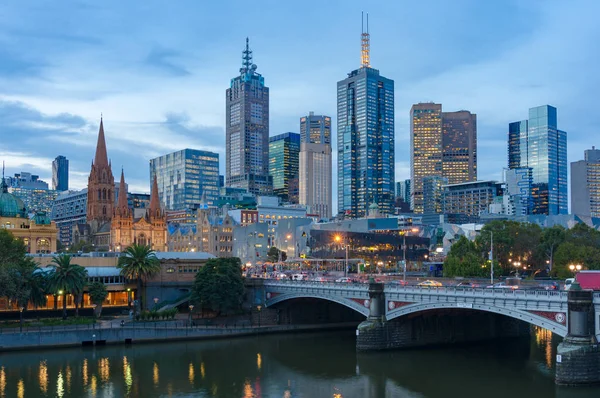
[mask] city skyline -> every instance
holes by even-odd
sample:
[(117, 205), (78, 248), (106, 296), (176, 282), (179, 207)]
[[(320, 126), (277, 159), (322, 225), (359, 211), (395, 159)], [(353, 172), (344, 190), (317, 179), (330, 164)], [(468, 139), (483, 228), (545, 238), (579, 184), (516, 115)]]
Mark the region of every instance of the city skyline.
[[(256, 60), (271, 86), (271, 135), (297, 130), (297, 120), (309, 110), (333, 116), (332, 125), (336, 125), (335, 81), (360, 65), (360, 3), (324, 4), (314, 23), (330, 23), (317, 32), (290, 18), (290, 6), (274, 5), (264, 16), (245, 9), (226, 14), (221, 5), (206, 6), (207, 15), (195, 11), (192, 2), (173, 5), (171, 18), (160, 15), (160, 7), (138, 7), (108, 2), (99, 6), (85, 1), (69, 9), (36, 6), (0, 6), (10, 22), (1, 29), (9, 40), (3, 50), (6, 59), (0, 71), (3, 87), (0, 105), (0, 123), (9, 138), (0, 147), (9, 175), (25, 169), (50, 182), (52, 160), (61, 153), (71, 160), (70, 185), (77, 190), (85, 187), (101, 112), (105, 116), (106, 143), (111, 147), (111, 163), (125, 168), (132, 191), (150, 192), (147, 162), (154, 157), (185, 148), (219, 152), (224, 175), (225, 121), (223, 92), (239, 63), (240, 50), (246, 35), (250, 37)], [(588, 51), (600, 31), (594, 24), (585, 22), (599, 6), (587, 0), (568, 4), (546, 2), (543, 7), (513, 3), (492, 4), (464, 1), (455, 11), (441, 1), (425, 8), (407, 4), (386, 6), (385, 13), (373, 6), (369, 11), (373, 65), (396, 83), (395, 114), (396, 182), (409, 177), (409, 105), (422, 101), (435, 101), (452, 110), (468, 109), (478, 115), (478, 178), (499, 180), (506, 161), (505, 149), (508, 123), (522, 118), (522, 110), (548, 103), (560, 109), (559, 124), (569, 131), (568, 161), (578, 160), (583, 150), (596, 144), (585, 137), (593, 137), (599, 121), (587, 100), (599, 85), (597, 75), (573, 70), (595, 64), (596, 54)], [(297, 50), (312, 42), (328, 43), (323, 53), (337, 62), (321, 65), (309, 64), (289, 74), (290, 67), (306, 56)], [(418, 26), (427, 15), (435, 20), (455, 16), (469, 20), (470, 33), (452, 24), (441, 24), (433, 29)], [(218, 27), (209, 20), (226, 15), (237, 27)], [(398, 62), (403, 55), (417, 53), (410, 63)], [(127, 21), (139, 12), (141, 24)], [(74, 21), (72, 26), (59, 23), (64, 17)], [(250, 11), (261, 23), (242, 14)], [(417, 51), (421, 46), (442, 51)], [(131, 40), (120, 42), (124, 33)], [(334, 167), (333, 182), (337, 181), (337, 171)], [(505, 21), (510, 17), (510, 28), (506, 29)], [(110, 26), (103, 23), (114, 18)]]

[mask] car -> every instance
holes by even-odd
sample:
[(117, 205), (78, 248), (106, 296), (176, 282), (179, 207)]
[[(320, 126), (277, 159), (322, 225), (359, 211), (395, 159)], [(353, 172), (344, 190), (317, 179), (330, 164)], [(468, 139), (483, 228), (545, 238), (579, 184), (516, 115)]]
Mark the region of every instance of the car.
[(443, 285), (442, 283), (437, 281), (431, 280), (426, 280), (424, 281), (420, 282), (416, 285), (418, 286), (423, 287), (442, 287)]
[(351, 283), (354, 281), (350, 278), (346, 277), (342, 277), (335, 280), (335, 282), (340, 283)]
[(498, 289), (515, 290), (519, 288), (517, 285), (508, 285), (504, 282), (498, 282), (500, 283), (495, 283), (497, 284), (487, 286), (486, 288), (491, 289)]
[(328, 280), (324, 277), (322, 276), (318, 276), (314, 278), (314, 281), (317, 282), (325, 282)]
[(456, 285), (456, 287), (463, 288), (474, 288), (480, 286), (478, 285), (468, 281), (462, 281)]
[(404, 280), (391, 280), (387, 282), (388, 284), (397, 285), (405, 286), (408, 285), (408, 282)]

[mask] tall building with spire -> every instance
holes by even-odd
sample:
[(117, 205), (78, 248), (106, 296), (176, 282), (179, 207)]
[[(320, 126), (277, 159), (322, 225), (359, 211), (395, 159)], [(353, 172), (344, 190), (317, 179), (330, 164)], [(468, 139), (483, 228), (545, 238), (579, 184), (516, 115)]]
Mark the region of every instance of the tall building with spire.
[(242, 65), (239, 76), (231, 79), (230, 86), (226, 91), (226, 186), (246, 189), (249, 193), (261, 195), (272, 195), (272, 179), (269, 174), (269, 88), (265, 86), (264, 78), (256, 72), (257, 66), (252, 63), (252, 54), (247, 37), (246, 45), (242, 58)]
[(113, 213), (114, 197), (114, 187), (115, 183), (107, 153), (103, 121), (101, 117), (95, 156), (91, 166), (91, 171), (88, 180), (87, 223), (94, 222), (98, 224), (102, 224), (110, 221)]
[[(93, 245), (96, 250), (120, 251), (134, 243), (149, 246), (155, 251), (166, 251), (167, 235), (165, 214), (160, 205), (156, 176), (153, 181), (150, 204), (145, 213), (140, 217), (135, 217), (133, 210), (128, 206), (128, 194), (123, 169), (118, 189), (115, 185), (110, 162), (108, 158), (103, 123), (101, 119), (95, 156), (88, 181), (86, 223), (77, 224), (73, 228), (73, 245), (83, 241)], [(115, 204), (115, 197), (119, 198)]]
[(346, 217), (355, 218), (367, 216), (369, 204), (376, 203), (381, 213), (392, 213), (394, 204), (395, 191), (394, 112), (394, 81), (380, 75), (379, 71), (371, 67), (370, 58), (370, 39), (367, 14), (366, 30), (363, 28), (361, 35), (361, 66), (348, 74), (347, 78), (337, 83), (338, 199), (338, 211)]

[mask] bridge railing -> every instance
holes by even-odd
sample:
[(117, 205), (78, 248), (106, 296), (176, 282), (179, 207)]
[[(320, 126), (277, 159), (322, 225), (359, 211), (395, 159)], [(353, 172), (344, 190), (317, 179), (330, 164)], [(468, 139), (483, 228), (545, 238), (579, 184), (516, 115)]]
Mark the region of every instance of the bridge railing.
[(362, 284), (339, 282), (327, 282), (307, 281), (273, 280), (265, 280), (265, 286), (274, 286), (290, 288), (307, 288), (330, 289), (352, 291), (358, 291), (363, 292), (368, 291), (369, 285), (367, 284)]
[(507, 289), (468, 288), (447, 287), (403, 286), (399, 285), (395, 286), (386, 285), (383, 291), (393, 293), (410, 293), (422, 295), (449, 295), (465, 297), (481, 296), (492, 297), (510, 297), (528, 299), (543, 299), (553, 301), (567, 301), (568, 292), (564, 291), (531, 290)]

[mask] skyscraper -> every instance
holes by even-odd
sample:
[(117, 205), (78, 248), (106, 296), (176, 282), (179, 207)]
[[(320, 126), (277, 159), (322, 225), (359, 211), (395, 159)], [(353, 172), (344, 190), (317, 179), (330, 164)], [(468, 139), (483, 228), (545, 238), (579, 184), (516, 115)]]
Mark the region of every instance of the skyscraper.
[(59, 191), (64, 191), (68, 190), (68, 184), (69, 162), (67, 158), (59, 154), (52, 163), (52, 189)]
[(316, 115), (311, 111), (308, 116), (301, 117), (300, 122), (300, 128), (301, 142), (321, 144), (331, 144), (331, 117), (323, 115)]
[(298, 175), (300, 142), (300, 134), (289, 132), (274, 136), (269, 138), (269, 172), (273, 181), (273, 193), (285, 202), (298, 203)]
[(427, 176), (422, 179), (423, 187), (423, 213), (443, 213), (443, 187), (448, 184), (448, 178), (437, 176)]
[(571, 213), (580, 216), (600, 217), (600, 151), (594, 147), (590, 150), (585, 150), (584, 155), (584, 160), (577, 161), (571, 163)]
[(530, 214), (544, 214), (548, 215), (567, 214), (567, 147), (566, 132), (557, 129), (557, 108), (547, 105), (529, 108), (529, 120), (509, 123), (508, 142), (508, 163), (509, 169), (520, 168), (531, 168), (532, 174), (531, 205)]
[(403, 202), (410, 204), (411, 190), (411, 180), (409, 179), (405, 179), (407, 180), (401, 181), (396, 183), (396, 196), (400, 198)]
[(475, 181), (477, 178), (477, 120), (476, 115), (468, 111), (463, 110), (455, 112), (442, 112), (442, 176), (448, 179), (448, 184), (454, 184)]
[(184, 149), (150, 160), (150, 186), (153, 186), (155, 175), (158, 189), (158, 198), (167, 210), (182, 210), (195, 207), (201, 203), (212, 205), (219, 195), (219, 155), (213, 152), (190, 149)]
[(252, 52), (249, 47), (249, 41), (247, 37), (246, 47), (243, 53), (243, 61), (239, 76), (231, 79), (230, 86), (226, 91), (226, 184), (230, 187), (243, 188), (252, 194), (267, 195), (272, 194), (272, 181), (269, 175), (269, 88), (265, 86), (264, 78), (256, 72), (257, 66), (252, 63)]
[(347, 78), (337, 83), (338, 185), (338, 211), (348, 217), (354, 218), (367, 216), (369, 204), (376, 203), (382, 213), (391, 213), (393, 209), (395, 188), (394, 119), (394, 81), (380, 75), (379, 71), (370, 66), (370, 48), (367, 16), (367, 29), (362, 31), (361, 67), (348, 74)]
[(476, 115), (468, 111), (448, 112), (442, 112), (442, 105), (433, 103), (420, 103), (412, 106), (410, 115), (411, 129), (411, 206), (416, 213), (423, 213), (423, 178), (429, 176), (433, 177), (437, 176), (447, 178), (449, 184), (454, 184), (473, 181), (477, 180), (477, 138)]
[(442, 108), (441, 104), (429, 103), (420, 103), (412, 106), (410, 113), (410, 130), (411, 140), (410, 144), (411, 166), (411, 207), (415, 213), (423, 213), (423, 178), (429, 176), (442, 176)]
[(299, 161), (299, 203), (307, 206), (309, 211), (314, 214), (318, 214), (322, 218), (328, 219), (332, 217), (332, 152), (330, 144), (324, 144), (308, 143), (302, 142)]

